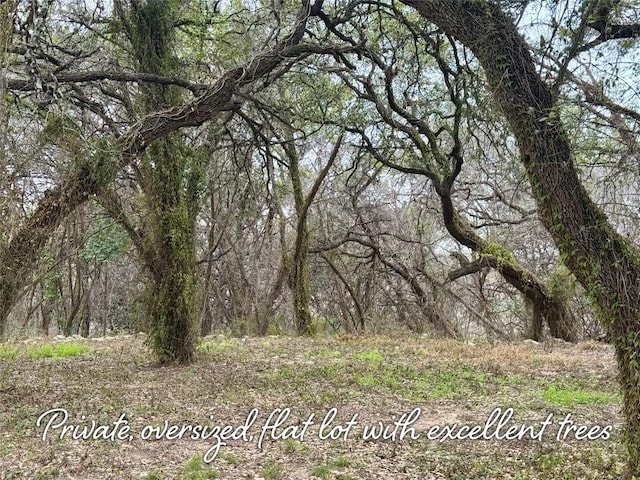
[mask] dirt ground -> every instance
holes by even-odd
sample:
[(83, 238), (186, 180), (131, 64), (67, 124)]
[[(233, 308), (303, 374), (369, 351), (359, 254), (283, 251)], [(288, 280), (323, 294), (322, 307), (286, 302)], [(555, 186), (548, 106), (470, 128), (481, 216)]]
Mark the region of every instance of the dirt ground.
[[(0, 356), (0, 479), (308, 479), (614, 479), (623, 471), (624, 452), (620, 444), (620, 403), (612, 347), (599, 343), (566, 344), (562, 343), (472, 344), (419, 337), (232, 338), (220, 336), (204, 338), (192, 366), (157, 366), (144, 344), (144, 335), (88, 339), (39, 339), (11, 343), (15, 355)], [(89, 347), (82, 355), (62, 358), (32, 358), (25, 353), (31, 345), (72, 342)]]

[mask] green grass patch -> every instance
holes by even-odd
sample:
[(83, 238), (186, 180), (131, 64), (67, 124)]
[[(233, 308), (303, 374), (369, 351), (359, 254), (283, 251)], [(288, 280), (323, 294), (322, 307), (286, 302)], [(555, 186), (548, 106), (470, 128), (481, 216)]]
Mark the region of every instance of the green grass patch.
[(367, 362), (373, 364), (379, 364), (383, 359), (381, 353), (376, 349), (368, 351), (362, 352), (355, 355), (354, 356), (355, 359)]
[(331, 465), (337, 468), (346, 468), (350, 467), (353, 463), (351, 459), (345, 456), (340, 456), (333, 461), (332, 460)]
[(278, 478), (281, 476), (284, 469), (283, 465), (281, 463), (271, 460), (262, 468), (262, 475), (265, 480), (273, 480)]
[(285, 380), (289, 380), (294, 379), (300, 376), (302, 376), (300, 370), (293, 366), (285, 365), (274, 372), (273, 377), (276, 379)]
[(566, 456), (556, 452), (544, 452), (540, 453), (534, 457), (532, 462), (539, 471), (546, 471), (553, 470), (566, 464), (567, 460)]
[(236, 344), (231, 342), (221, 341), (223, 342), (216, 342), (213, 341), (201, 343), (197, 345), (196, 349), (203, 352), (212, 353), (220, 353), (233, 349), (240, 347)]
[(322, 349), (314, 351), (307, 353), (307, 358), (324, 359), (328, 359), (341, 358), (343, 355), (341, 351), (335, 350)]
[(381, 372), (377, 373), (364, 373), (356, 372), (355, 376), (355, 380), (357, 384), (363, 387), (376, 388), (386, 388), (395, 389), (400, 386), (400, 381), (397, 376), (397, 372), (393, 369), (389, 368), (390, 369), (385, 369)]
[(17, 355), (19, 351), (18, 347), (8, 344), (0, 343), (0, 358), (15, 358)]
[(404, 396), (414, 401), (420, 401), (436, 399), (457, 399), (469, 396), (487, 396), (500, 389), (500, 377), (486, 375), (469, 367), (461, 367), (457, 369), (429, 370), (401, 366), (394, 368), (392, 373), (386, 371), (382, 372), (383, 383), (393, 389), (397, 389)]
[(401, 395), (413, 401), (420, 401), (438, 399), (459, 399), (470, 395), (477, 396), (488, 396), (507, 389), (513, 385), (522, 385), (526, 383), (522, 378), (514, 379), (501, 375), (488, 374), (468, 366), (454, 366), (437, 370), (426, 368), (417, 368), (411, 365), (383, 361), (385, 356), (378, 350), (371, 350), (353, 355), (353, 361), (340, 358), (332, 362), (319, 364), (302, 368), (290, 365), (285, 365), (272, 372), (264, 374), (264, 378), (276, 383), (287, 382), (291, 386), (320, 380), (328, 386), (345, 387), (352, 384), (381, 393), (387, 392)]
[(336, 474), (336, 480), (354, 480), (354, 477), (351, 475), (347, 473), (338, 473), (340, 474)]
[(341, 455), (328, 464), (319, 464), (313, 467), (311, 471), (311, 476), (322, 480), (326, 480), (330, 479), (333, 473), (336, 479), (349, 480), (353, 478), (352, 476), (345, 472), (338, 473), (331, 470), (334, 469), (343, 469), (352, 466), (353, 461), (347, 457)]
[(366, 387), (374, 387), (379, 385), (378, 379), (376, 375), (372, 374), (364, 374), (356, 373), (356, 382), (359, 386)]
[(318, 478), (322, 480), (329, 480), (330, 476), (330, 469), (325, 465), (317, 465), (312, 468), (312, 473), (311, 471), (312, 476)]
[(4, 456), (3, 457), (7, 456), (13, 452), (16, 448), (14, 444), (5, 444), (7, 445), (0, 446), (0, 456)]
[(238, 457), (238, 456), (228, 452), (229, 453), (223, 453), (218, 457), (223, 460), (228, 464), (231, 465), (238, 465), (240, 462), (240, 457)]
[(204, 480), (215, 479), (219, 477), (218, 472), (210, 467), (203, 463), (203, 456), (194, 456), (185, 466), (179, 480)]
[(309, 450), (308, 446), (297, 440), (291, 438), (287, 438), (284, 442), (284, 449), (286, 453), (290, 454), (298, 452), (303, 452)]
[(566, 407), (571, 407), (578, 404), (583, 405), (608, 404), (615, 401), (616, 397), (611, 394), (594, 390), (588, 390), (559, 383), (553, 383), (542, 393), (542, 399), (551, 404)]
[(157, 469), (156, 469), (143, 476), (144, 480), (163, 480), (164, 476), (161, 470)]
[(30, 359), (53, 358), (63, 358), (80, 356), (92, 352), (92, 350), (86, 345), (74, 342), (66, 342), (62, 343), (53, 344), (31, 345), (24, 350), (24, 355)]
[(55, 466), (49, 466), (39, 470), (38, 471), (35, 478), (38, 480), (42, 480), (58, 478), (62, 475), (61, 474), (59, 467)]

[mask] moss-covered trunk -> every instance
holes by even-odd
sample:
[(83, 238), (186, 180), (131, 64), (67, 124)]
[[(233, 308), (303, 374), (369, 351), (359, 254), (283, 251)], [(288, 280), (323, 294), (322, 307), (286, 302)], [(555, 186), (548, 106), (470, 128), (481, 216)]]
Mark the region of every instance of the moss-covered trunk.
[(495, 4), (480, 0), (432, 0), (418, 1), (402, 0), (408, 5), (468, 46), (481, 62), (495, 99), (509, 122), (518, 142), (524, 164), (538, 205), (541, 219), (552, 236), (566, 263), (599, 308), (603, 322), (608, 326), (615, 346), (624, 403), (623, 410), (626, 423), (625, 440), (628, 453), (628, 477), (640, 477), (640, 252), (613, 229), (603, 212), (592, 202), (575, 172), (573, 155), (564, 129), (554, 109), (554, 98), (538, 74), (527, 44), (517, 31), (511, 19)]
[(296, 227), (296, 236), (293, 256), (292, 260), (285, 258), (286, 266), (289, 270), (289, 284), (293, 297), (293, 308), (297, 332), (301, 335), (307, 335), (313, 333), (310, 305), (311, 299), (311, 290), (309, 276), (309, 237), (308, 216), (311, 205), (322, 183), (326, 177), (337, 157), (343, 140), (342, 135), (338, 138), (326, 163), (317, 176), (310, 190), (305, 197), (300, 169), (300, 158), (294, 144), (292, 134), (288, 131), (288, 140), (282, 144), (289, 161), (289, 173), (292, 185), (297, 222)]
[(548, 324), (550, 335), (555, 338), (559, 338), (569, 342), (576, 342), (578, 338), (574, 317), (564, 301), (554, 296), (542, 281), (520, 264), (509, 250), (500, 244), (488, 242), (475, 233), (470, 224), (462, 218), (454, 207), (449, 191), (438, 188), (445, 225), (449, 233), (462, 244), (481, 255), (481, 265), (490, 267), (498, 271), (507, 282), (519, 291), (532, 306), (532, 317), (531, 328), (526, 333), (528, 337), (537, 341), (541, 340), (543, 320)]
[(195, 262), (187, 256), (188, 245), (181, 246), (170, 240), (163, 246), (164, 257), (162, 263), (157, 265), (151, 281), (148, 286), (148, 294), (145, 305), (145, 312), (151, 323), (151, 339), (153, 348), (160, 361), (164, 363), (174, 362), (187, 363), (191, 361), (194, 353), (196, 334), (196, 324), (194, 314), (194, 300)]
[(308, 267), (308, 233), (304, 231), (300, 250), (294, 257), (294, 261), (292, 267), (292, 280), (293, 302), (295, 321), (297, 332), (301, 335), (307, 335), (312, 333), (312, 320), (310, 306), (311, 293), (309, 280)]
[[(191, 361), (195, 350), (196, 325), (195, 290), (196, 276), (195, 225), (199, 204), (198, 184), (200, 180), (198, 162), (191, 149), (185, 146), (183, 139), (178, 133), (158, 140), (149, 147), (140, 162), (141, 186), (144, 193), (144, 242), (137, 243), (149, 275), (145, 305), (146, 318), (151, 335), (151, 344), (160, 361), (185, 363)], [(131, 42), (137, 63), (143, 72), (161, 75), (176, 75), (177, 61), (171, 52), (174, 38), (174, 22), (180, 3), (173, 0), (149, 0), (143, 3), (132, 2), (128, 18), (124, 17), (126, 31)], [(139, 102), (144, 111), (155, 111), (181, 102), (181, 94), (174, 86), (150, 85), (142, 89)]]
[(191, 360), (194, 352), (197, 327), (195, 301), (196, 265), (195, 242), (195, 217), (198, 207), (197, 199), (189, 195), (189, 185), (185, 185), (185, 171), (189, 161), (189, 155), (172, 137), (154, 143), (150, 148), (144, 162), (144, 169), (146, 182), (145, 195), (146, 224), (145, 228), (144, 257), (146, 267), (150, 273), (145, 308), (148, 323), (150, 327), (152, 345), (161, 363), (176, 362), (185, 363)]
[(305, 200), (299, 166), (299, 158), (293, 146), (287, 149), (290, 162), (289, 171), (293, 189), (295, 209), (297, 218), (297, 225), (296, 238), (293, 257), (290, 267), (290, 287), (292, 292), (294, 317), (297, 332), (301, 335), (307, 335), (311, 333), (312, 325), (310, 306), (311, 293), (309, 280), (308, 267), (309, 245), (309, 235), (306, 216)]

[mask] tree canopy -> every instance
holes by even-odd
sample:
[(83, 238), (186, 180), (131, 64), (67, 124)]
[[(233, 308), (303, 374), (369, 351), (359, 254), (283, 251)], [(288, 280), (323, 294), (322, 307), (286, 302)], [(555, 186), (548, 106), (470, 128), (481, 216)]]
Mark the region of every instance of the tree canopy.
[[(152, 347), (162, 362), (190, 362), (198, 336), (220, 327), (260, 335), (281, 330), (309, 334), (328, 328), (347, 333), (394, 326), (456, 337), (481, 335), (493, 339), (558, 337), (568, 341), (607, 336), (615, 346), (624, 401), (630, 477), (640, 475), (640, 269), (637, 61), (640, 7), (633, 1), (502, 1), (496, 0), (283, 2), (142, 0), (95, 2), (6, 0), (0, 3), (1, 130), (0, 337), (31, 329), (85, 333), (122, 328), (150, 331)], [(90, 314), (98, 304), (103, 312), (98, 320)]]

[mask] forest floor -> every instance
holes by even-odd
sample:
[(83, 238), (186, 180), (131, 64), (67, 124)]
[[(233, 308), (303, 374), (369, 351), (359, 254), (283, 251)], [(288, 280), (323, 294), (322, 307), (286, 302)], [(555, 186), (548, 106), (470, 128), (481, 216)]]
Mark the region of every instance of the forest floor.
[[(150, 357), (142, 335), (95, 339), (33, 339), (0, 346), (0, 479), (284, 479), (618, 479), (623, 469), (624, 452), (621, 444), (620, 403), (612, 348), (606, 344), (473, 344), (417, 337), (232, 338), (219, 336), (206, 337), (199, 347), (196, 361), (190, 366), (157, 366)], [(77, 356), (44, 357), (37, 348), (51, 344), (81, 345)], [(202, 461), (214, 456), (217, 442), (227, 442), (208, 465)], [(365, 438), (379, 434), (382, 425), (388, 438)]]

